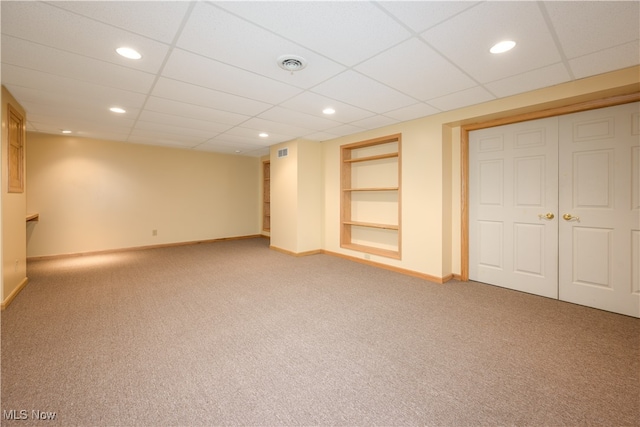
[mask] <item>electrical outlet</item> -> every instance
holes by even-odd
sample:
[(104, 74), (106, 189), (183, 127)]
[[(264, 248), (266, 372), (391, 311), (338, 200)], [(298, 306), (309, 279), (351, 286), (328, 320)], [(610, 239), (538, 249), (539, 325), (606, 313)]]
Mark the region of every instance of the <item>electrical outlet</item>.
[(157, 236), (157, 229), (153, 229), (152, 232), (152, 236)]

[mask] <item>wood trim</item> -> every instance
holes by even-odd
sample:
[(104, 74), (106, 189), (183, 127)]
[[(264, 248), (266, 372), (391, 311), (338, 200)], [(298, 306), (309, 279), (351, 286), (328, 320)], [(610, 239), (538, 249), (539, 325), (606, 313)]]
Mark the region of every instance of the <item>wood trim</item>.
[(400, 255), (398, 251), (368, 246), (352, 243), (341, 245), (342, 249), (343, 248), (375, 255), (396, 259), (400, 259)]
[(324, 250), (321, 252), (327, 255), (334, 256), (363, 264), (369, 265), (409, 276), (418, 278), (439, 284), (443, 284), (449, 280), (453, 279), (453, 275), (448, 275), (444, 277), (438, 277), (414, 271), (376, 262), (355, 257), (348, 255), (330, 251)]
[(461, 127), (469, 131), (481, 129), (526, 121), (558, 116), (607, 107), (640, 101), (640, 92), (636, 92), (627, 94), (598, 99), (547, 109), (527, 113), (504, 117), (487, 121), (464, 125)]
[[(389, 153), (385, 154), (371, 156), (354, 158), (343, 160), (346, 162), (354, 163), (355, 162), (361, 162), (377, 160), (385, 159), (390, 158), (394, 158), (399, 156), (399, 153)], [(353, 147), (356, 148), (363, 148), (369, 146), (370, 146), (370, 144), (368, 145), (364, 145), (361, 147)], [(387, 141), (389, 142), (393, 142), (396, 140), (390, 140), (392, 141)]]
[[(365, 227), (382, 229), (393, 230), (399, 230), (399, 226), (398, 225), (363, 222), (355, 221), (344, 221), (343, 224), (350, 225)], [(365, 247), (367, 246), (362, 246)]]
[(369, 188), (344, 188), (343, 191), (347, 192), (351, 192), (364, 191), (366, 192), (371, 191), (369, 192), (378, 191), (382, 192), (385, 191), (398, 191), (400, 187), (373, 187)]
[[(172, 247), (193, 245), (219, 242), (223, 241), (240, 240), (255, 238), (262, 238), (266, 237), (260, 234), (253, 235), (239, 236), (202, 240), (193, 241), (170, 243), (123, 248), (110, 249), (106, 250), (85, 252), (68, 254), (50, 255), (42, 256), (28, 257), (26, 261), (32, 261), (58, 259), (86, 256), (106, 254), (121, 252), (144, 250), (151, 249)], [(267, 235), (266, 238), (270, 238)]]
[(271, 245), (270, 244), (269, 249), (270, 249), (283, 253), (287, 255), (298, 257), (320, 254), (323, 253), (321, 249), (303, 252), (294, 252), (284, 249)]
[(356, 148), (364, 148), (364, 147), (376, 145), (398, 141), (401, 139), (401, 133), (390, 135), (368, 140), (352, 143), (341, 146), (341, 148), (347, 148), (345, 149)]
[[(401, 231), (402, 213), (401, 187), (402, 177), (401, 148), (402, 144), (402, 133), (377, 138), (343, 145), (340, 148), (340, 186), (341, 190), (340, 209), (340, 247), (396, 259), (401, 259), (402, 243)], [(352, 192), (376, 192), (378, 191), (397, 191), (397, 224), (383, 224), (352, 220)], [(397, 158), (397, 187), (387, 187), (353, 188), (352, 183), (352, 163), (372, 161), (391, 158)], [(364, 244), (357, 244), (352, 242), (352, 226), (389, 230), (397, 232), (397, 250), (382, 249)], [(393, 151), (361, 157), (352, 157), (352, 153), (356, 150), (392, 143), (397, 144), (397, 148)]]
[[(24, 193), (25, 171), (25, 144), (26, 136), (24, 115), (19, 111), (9, 102), (7, 105), (7, 115), (6, 119), (7, 131), (7, 171), (8, 193)], [(15, 162), (11, 161), (14, 157), (18, 157)]]
[(22, 281), (7, 297), (0, 305), (0, 310), (4, 310), (17, 296), (28, 283), (30, 281), (29, 280), (26, 276)]
[[(270, 186), (271, 175), (270, 166), (270, 160), (264, 160), (262, 163), (262, 211), (262, 231), (266, 232), (270, 232), (271, 217), (270, 196), (271, 191)], [(266, 176), (268, 171), (268, 177)]]
[(468, 192), (469, 176), (469, 131), (476, 130), (533, 120), (564, 115), (640, 101), (640, 93), (636, 88), (634, 92), (625, 94), (591, 100), (548, 109), (510, 116), (461, 126), (460, 130), (461, 198), (461, 269), (460, 280), (468, 282), (469, 260), (469, 196)]
[(468, 238), (469, 230), (469, 212), (468, 208), (469, 188), (469, 132), (466, 128), (461, 128), (460, 143), (461, 167), (461, 255), (461, 280), (465, 281), (469, 281), (469, 242)]

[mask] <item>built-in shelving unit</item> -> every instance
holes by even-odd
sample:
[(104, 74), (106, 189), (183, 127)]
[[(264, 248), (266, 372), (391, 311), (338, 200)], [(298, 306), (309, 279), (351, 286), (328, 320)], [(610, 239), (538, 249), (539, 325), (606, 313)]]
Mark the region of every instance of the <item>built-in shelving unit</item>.
[(270, 162), (266, 160), (263, 164), (263, 227), (263, 231), (270, 231)]
[(400, 259), (401, 253), (401, 135), (397, 134), (381, 138), (341, 146), (341, 247), (371, 254)]

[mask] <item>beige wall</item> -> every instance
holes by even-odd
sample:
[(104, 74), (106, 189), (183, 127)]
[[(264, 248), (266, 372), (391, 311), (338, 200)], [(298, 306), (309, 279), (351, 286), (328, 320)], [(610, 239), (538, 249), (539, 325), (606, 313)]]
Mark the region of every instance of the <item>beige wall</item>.
[(324, 250), (364, 259), (364, 254), (340, 247), (339, 223), (340, 219), (340, 172), (339, 149), (341, 145), (380, 137), (402, 132), (402, 260), (397, 260), (371, 255), (371, 261), (423, 274), (438, 279), (444, 279), (461, 273), (461, 252), (460, 131), (460, 125), (522, 114), (639, 90), (640, 66), (627, 69), (494, 101), (329, 141), (323, 143), (324, 178), (325, 182)]
[[(271, 167), (271, 246), (284, 251), (296, 254), (322, 249), (322, 192), (323, 184), (322, 161), (322, 148), (321, 143), (303, 140), (295, 140), (272, 146), (270, 151)], [(288, 148), (288, 156), (277, 158), (277, 151), (284, 148)]]
[(19, 288), (25, 284), (27, 279), (26, 264), (26, 181), (23, 193), (8, 193), (8, 176), (7, 169), (8, 147), (7, 104), (9, 104), (24, 116), (26, 125), (26, 113), (9, 92), (3, 86), (1, 99), (2, 107), (2, 160), (0, 168), (2, 185), (1, 207), (2, 215), (1, 227), (2, 237), (2, 273), (1, 300), (4, 304)]
[(322, 247), (323, 229), (323, 190), (322, 147), (321, 143), (311, 141), (302, 140), (298, 142), (298, 166), (299, 170), (298, 177), (298, 221), (297, 252), (319, 251)]
[[(168, 148), (36, 133), (27, 133), (28, 144), (27, 156), (29, 189), (27, 204), (29, 212), (38, 212), (41, 218), (28, 233), (28, 257), (81, 253), (105, 250), (259, 234), (261, 229), (259, 213), (259, 174), (261, 162), (258, 158), (210, 153)], [(157, 236), (152, 236), (152, 230), (157, 230)]]
[[(261, 232), (261, 159), (77, 138), (29, 133), (27, 151), (28, 211), (40, 212), (40, 221), (27, 229), (29, 256), (54, 255), (256, 234)], [(461, 273), (460, 126), (624, 93), (639, 89), (640, 67), (615, 72), (353, 135), (319, 143), (301, 140), (271, 146), (271, 246), (294, 253), (302, 253), (319, 249), (364, 259), (364, 254), (340, 248), (339, 238), (340, 202), (340, 169), (339, 154), (341, 145), (398, 133), (402, 133), (402, 260), (371, 255), (371, 261), (441, 279)], [(277, 149), (289, 148), (289, 157), (277, 159)], [(4, 235), (8, 234), (3, 214)], [(152, 229), (158, 230), (158, 236), (152, 236)]]

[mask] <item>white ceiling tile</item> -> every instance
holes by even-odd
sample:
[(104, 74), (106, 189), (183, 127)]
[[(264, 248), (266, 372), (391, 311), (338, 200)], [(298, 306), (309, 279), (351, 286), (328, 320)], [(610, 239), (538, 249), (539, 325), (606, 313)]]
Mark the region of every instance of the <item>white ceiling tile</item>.
[(377, 3), (391, 13), (416, 32), (422, 32), (436, 25), (477, 4), (477, 2), (469, 1), (382, 1)]
[[(412, 38), (355, 67), (356, 70), (399, 91), (421, 100), (431, 99), (448, 93), (455, 92), (475, 86), (476, 84), (472, 79), (422, 41), (416, 38)], [(447, 79), (441, 79), (442, 75), (447, 75)]]
[(187, 121), (190, 119), (218, 124), (231, 125), (237, 125), (247, 120), (250, 116), (247, 116), (227, 111), (209, 108), (168, 99), (155, 97), (151, 96), (147, 100), (144, 107), (146, 111), (161, 113), (174, 116), (182, 117)]
[(183, 141), (179, 139), (168, 138), (163, 135), (131, 135), (127, 141), (127, 142), (131, 143), (149, 145), (165, 147), (172, 148), (189, 149), (194, 147), (199, 144), (187, 141)]
[(156, 84), (151, 94), (157, 97), (172, 100), (203, 107), (227, 111), (236, 114), (241, 114), (252, 116), (261, 113), (272, 106), (264, 102), (258, 101), (219, 91), (214, 90), (195, 85), (161, 77)]
[(292, 139), (290, 137), (279, 135), (281, 136), (274, 135), (270, 136), (268, 140), (259, 139), (250, 129), (235, 128), (230, 131), (219, 135), (207, 141), (206, 144), (225, 144), (230, 145), (237, 144), (241, 144), (245, 146), (245, 148), (253, 148), (264, 147)]
[(370, 111), (378, 113), (382, 113), (414, 104), (416, 100), (395, 90), (377, 82), (359, 73), (352, 71), (347, 71), (313, 88), (313, 92), (317, 93), (323, 96), (336, 99), (348, 104)]
[(166, 43), (172, 42), (189, 7), (189, 3), (184, 1), (156, 1), (153, 5), (153, 14), (149, 13), (150, 6), (148, 1), (54, 1), (52, 5), (74, 12), (104, 23)]
[(483, 86), (499, 97), (505, 97), (545, 87), (556, 85), (570, 80), (570, 76), (566, 68), (562, 62), (535, 70), (486, 84)]
[[(29, 119), (39, 130), (48, 132), (59, 133), (62, 129), (71, 130), (75, 136), (83, 136), (92, 135), (97, 136), (102, 134), (119, 135), (118, 139), (126, 139), (133, 125), (133, 120), (100, 120), (93, 117), (86, 117), (75, 110), (71, 110), (67, 111), (68, 114), (61, 114), (57, 115), (49, 110), (44, 110), (37, 108), (30, 108)], [(106, 137), (100, 137), (102, 140)]]
[(242, 155), (258, 157), (269, 154), (269, 148), (247, 144), (237, 141), (226, 143), (223, 141), (212, 141), (210, 142), (204, 143), (194, 148), (198, 149), (196, 150), (237, 155)]
[[(149, 72), (158, 72), (168, 52), (168, 46), (145, 37), (112, 27), (58, 8), (45, 3), (29, 1), (2, 1), (1, 5), (2, 9), (2, 34), (12, 36), (62, 50)], [(124, 45), (135, 48), (143, 55), (143, 59), (136, 61), (129, 60), (118, 55), (114, 50)]]
[(66, 78), (19, 68), (7, 65), (2, 67), (2, 76), (3, 82), (15, 97), (24, 103), (41, 104), (62, 111), (67, 108), (76, 108), (99, 113), (108, 112), (108, 108), (117, 105), (129, 110), (139, 110), (144, 102), (144, 95), (132, 92), (119, 90)]
[(398, 120), (388, 117), (381, 115), (377, 115), (372, 117), (360, 120), (352, 123), (355, 126), (361, 127), (365, 129), (374, 129), (398, 123)]
[(302, 90), (262, 76), (213, 60), (178, 49), (174, 49), (163, 71), (163, 76), (185, 82), (189, 82), (203, 87), (252, 99), (275, 104), (279, 103), (303, 91)]
[(638, 40), (640, 36), (640, 3), (636, 1), (566, 1), (556, 2), (551, 1), (542, 3), (548, 12), (564, 52), (569, 59), (592, 53), (615, 46)]
[[(561, 58), (553, 39), (547, 30), (547, 25), (536, 2), (486, 2), (465, 11), (449, 20), (423, 33), (422, 38), (479, 82), (484, 83), (497, 80), (559, 62)], [(499, 55), (490, 54), (489, 50), (493, 44), (503, 40), (513, 40), (518, 44), (512, 51)]]
[(329, 119), (316, 116), (280, 107), (274, 107), (259, 115), (258, 118), (281, 123), (289, 123), (293, 122), (301, 127), (312, 130), (320, 130), (337, 126), (341, 123)]
[(218, 2), (219, 6), (226, 9), (303, 46), (333, 59), (341, 64), (352, 66), (396, 44), (409, 37), (410, 33), (387, 14), (372, 3), (359, 1), (347, 2), (305, 2), (285, 1), (263, 2), (244, 1), (240, 2)]
[(625, 44), (593, 53), (569, 60), (569, 64), (576, 78), (582, 78), (636, 65), (640, 62), (640, 43), (636, 41)]
[(324, 132), (334, 136), (331, 138), (335, 138), (340, 136), (344, 136), (365, 131), (368, 129), (350, 124), (346, 124), (334, 128), (328, 129)]
[(473, 88), (431, 100), (428, 103), (443, 111), (447, 111), (456, 109), (489, 101), (496, 98), (483, 88), (478, 86)]
[[(244, 20), (208, 3), (198, 3), (180, 37), (177, 44), (181, 49), (196, 53), (239, 68), (272, 78), (293, 86), (307, 88), (319, 83), (344, 70), (344, 67), (314, 52)], [(284, 70), (277, 65), (277, 58), (285, 54), (294, 54), (308, 60), (308, 66), (303, 70), (292, 73)]]
[(87, 121), (75, 118), (71, 119), (60, 117), (55, 117), (48, 114), (42, 115), (35, 113), (30, 115), (30, 122), (39, 133), (60, 134), (63, 129), (72, 131), (71, 136), (82, 137), (90, 137), (102, 139), (121, 141), (125, 141), (129, 135), (132, 122), (127, 127), (111, 126), (103, 125), (94, 121)]
[(326, 132), (315, 132), (317, 133), (310, 134), (305, 136), (304, 139), (308, 140), (313, 141), (321, 142), (337, 138), (339, 136), (337, 135)]
[(153, 74), (125, 67), (80, 55), (59, 50), (8, 36), (2, 36), (2, 58), (4, 63), (30, 69), (37, 70), (64, 77), (129, 91), (147, 93), (155, 78)]
[(231, 128), (231, 126), (205, 121), (193, 119), (189, 119), (182, 117), (147, 111), (143, 111), (139, 116), (136, 124), (136, 128), (149, 129), (153, 127), (160, 129), (166, 128), (169, 133), (169, 127), (174, 128), (180, 132), (189, 135), (197, 135), (204, 138), (210, 138)]
[[(124, 141), (131, 134), (130, 142), (234, 153), (237, 145), (247, 149), (241, 155), (266, 155), (270, 144), (301, 138), (321, 141), (518, 93), (640, 64), (640, 2), (576, 2), (358, 1), (268, 1), (166, 1), (99, 1), (0, 1), (2, 82), (27, 111), (27, 128), (56, 133), (63, 127), (93, 138)], [(309, 62), (306, 69), (292, 74), (280, 69), (275, 62), (280, 54), (303, 55)], [(513, 38), (518, 44), (515, 50), (500, 56), (488, 54), (489, 46), (503, 38)], [(138, 49), (144, 57), (137, 62), (116, 55), (115, 48), (124, 45)], [(115, 104), (127, 109), (126, 115), (116, 115), (107, 110)], [(322, 115), (322, 109), (329, 106), (337, 110), (333, 116)], [(272, 135), (265, 140), (256, 136), (262, 130)]]
[[(283, 107), (319, 117), (329, 118), (330, 120), (343, 123), (347, 123), (373, 116), (374, 113), (344, 103), (318, 94), (306, 91), (280, 104)], [(335, 114), (328, 116), (322, 113), (322, 109), (330, 107), (335, 109)]]
[(413, 105), (395, 110), (387, 112), (384, 115), (395, 119), (399, 121), (407, 121), (419, 118), (428, 116), (439, 113), (441, 111), (431, 106), (424, 103), (418, 103)]
[(158, 125), (151, 123), (141, 122), (137, 122), (135, 128), (131, 131), (129, 139), (139, 137), (160, 138), (170, 140), (178, 140), (188, 145), (196, 145), (213, 137), (218, 134), (213, 134), (196, 130), (188, 130), (185, 128), (166, 125)]
[(282, 136), (291, 139), (313, 133), (313, 130), (301, 127), (296, 125), (276, 122), (256, 117), (248, 120), (242, 124), (242, 128), (238, 127), (232, 129), (228, 132), (237, 132), (238, 129), (251, 129), (255, 135), (261, 132), (269, 133), (270, 138), (264, 141), (270, 141), (274, 137)]

